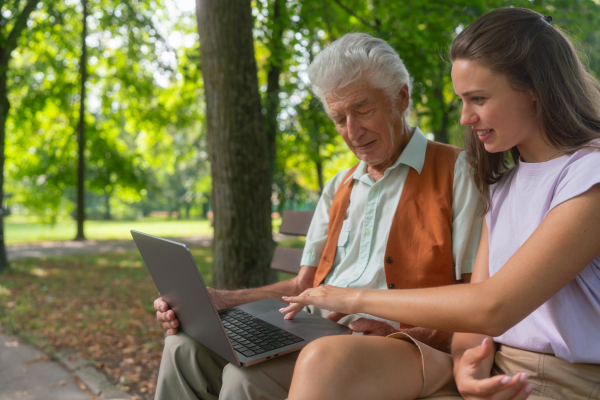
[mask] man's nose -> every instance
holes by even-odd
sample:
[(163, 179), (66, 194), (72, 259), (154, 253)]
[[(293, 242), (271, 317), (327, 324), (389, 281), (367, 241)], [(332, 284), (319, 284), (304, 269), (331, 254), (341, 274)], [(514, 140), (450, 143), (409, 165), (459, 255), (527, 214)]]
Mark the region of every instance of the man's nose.
[(477, 116), (470, 107), (466, 106), (463, 105), (462, 111), (461, 112), (460, 123), (465, 126), (473, 125), (477, 120)]
[(353, 116), (348, 114), (346, 124), (347, 124), (348, 138), (352, 141), (354, 141), (358, 139), (365, 131), (360, 122)]

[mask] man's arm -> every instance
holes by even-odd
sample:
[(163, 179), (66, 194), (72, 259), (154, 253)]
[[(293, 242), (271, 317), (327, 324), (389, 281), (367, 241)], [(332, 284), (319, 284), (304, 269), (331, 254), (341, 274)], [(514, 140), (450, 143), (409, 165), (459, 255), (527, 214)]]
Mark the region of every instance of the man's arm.
[(313, 287), (313, 282), (316, 271), (316, 267), (306, 266), (302, 266), (297, 276), (288, 280), (277, 282), (273, 284), (258, 288), (244, 289), (234, 291), (214, 290), (212, 296), (218, 296), (222, 306), (218, 309), (230, 308), (239, 305), (270, 298), (281, 301), (281, 297), (286, 295), (286, 293), (292, 293), (299, 294), (308, 288)]
[[(312, 286), (316, 271), (316, 267), (303, 266), (296, 277), (259, 288), (232, 291), (216, 290), (208, 287), (212, 300), (218, 310), (224, 309), (251, 302), (270, 298), (281, 300), (281, 296), (292, 295), (298, 295)], [(157, 319), (166, 331), (167, 335), (171, 335), (177, 333), (179, 322), (175, 314), (161, 297), (154, 301), (154, 307), (157, 311)]]

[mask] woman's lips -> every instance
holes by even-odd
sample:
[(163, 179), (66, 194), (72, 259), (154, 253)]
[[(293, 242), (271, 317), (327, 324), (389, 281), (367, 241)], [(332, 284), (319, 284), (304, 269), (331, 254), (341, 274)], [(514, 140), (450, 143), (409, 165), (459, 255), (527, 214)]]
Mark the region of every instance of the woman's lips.
[(479, 139), (484, 142), (489, 139), (494, 132), (493, 128), (488, 130), (482, 131), (476, 131), (477, 134)]

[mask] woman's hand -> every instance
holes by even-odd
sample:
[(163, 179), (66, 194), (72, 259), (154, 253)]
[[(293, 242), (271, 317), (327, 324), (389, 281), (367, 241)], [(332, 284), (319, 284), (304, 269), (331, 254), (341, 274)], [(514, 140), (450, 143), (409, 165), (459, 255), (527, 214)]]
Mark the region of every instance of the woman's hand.
[(489, 378), (490, 367), (485, 360), (492, 354), (493, 346), (491, 339), (484, 339), (482, 345), (466, 350), (460, 360), (455, 366), (455, 377), (457, 386), (459, 391), (465, 400), (481, 400), (485, 399), (496, 400), (523, 400), (527, 398), (533, 389), (533, 384), (525, 382), (529, 377), (528, 373), (520, 372), (511, 377), (506, 375), (500, 375)]
[(360, 292), (359, 289), (342, 288), (329, 285), (326, 285), (312, 288), (306, 290), (298, 296), (283, 297), (283, 300), (290, 303), (290, 305), (279, 310), (281, 313), (286, 314), (285, 319), (292, 319), (306, 305), (313, 305), (323, 309), (345, 314), (352, 314), (357, 313), (356, 306)]

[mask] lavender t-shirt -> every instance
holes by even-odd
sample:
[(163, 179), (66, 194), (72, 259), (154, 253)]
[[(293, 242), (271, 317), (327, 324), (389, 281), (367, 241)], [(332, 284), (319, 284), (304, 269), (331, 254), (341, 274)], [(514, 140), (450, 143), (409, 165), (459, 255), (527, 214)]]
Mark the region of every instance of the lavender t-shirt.
[[(581, 150), (572, 155), (568, 155), (543, 163), (521, 163), (506, 173), (498, 183), (492, 186), (492, 210), (485, 216), (489, 231), (489, 264), (490, 276), (494, 275), (524, 243), (538, 226), (549, 211), (564, 202), (585, 192), (600, 182), (600, 150)], [(600, 253), (580, 274), (546, 302), (523, 320), (500, 336), (495, 338), (496, 342), (523, 349), (544, 353), (550, 353), (571, 362), (600, 364)]]

